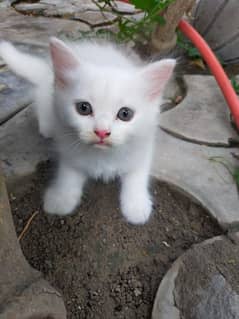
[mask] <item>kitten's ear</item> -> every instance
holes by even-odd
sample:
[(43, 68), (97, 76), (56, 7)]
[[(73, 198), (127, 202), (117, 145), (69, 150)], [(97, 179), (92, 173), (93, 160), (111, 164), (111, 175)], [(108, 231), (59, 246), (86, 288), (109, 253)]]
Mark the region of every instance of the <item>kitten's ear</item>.
[(78, 60), (70, 48), (69, 48), (61, 41), (54, 37), (50, 39), (50, 49), (53, 66), (54, 69), (55, 79), (56, 84), (62, 88), (66, 87), (71, 81), (71, 75), (74, 70), (79, 66), (79, 62)]
[(172, 75), (174, 68), (176, 64), (176, 60), (172, 59), (163, 59), (163, 60), (156, 62), (150, 64), (144, 68), (141, 72), (141, 76), (144, 82), (144, 86), (146, 89), (146, 93), (148, 97), (151, 101), (155, 99), (157, 99), (161, 96), (166, 85)]

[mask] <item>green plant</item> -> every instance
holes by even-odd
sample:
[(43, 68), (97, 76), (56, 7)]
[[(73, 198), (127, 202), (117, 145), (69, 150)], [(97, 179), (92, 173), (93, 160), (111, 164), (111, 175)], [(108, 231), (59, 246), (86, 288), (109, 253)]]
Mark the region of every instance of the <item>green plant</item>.
[(234, 77), (231, 78), (231, 83), (237, 95), (238, 93), (239, 95), (239, 84), (238, 80)]
[(192, 59), (200, 59), (202, 58), (200, 53), (196, 47), (189, 41), (184, 37), (182, 33), (178, 30), (177, 33), (177, 45), (184, 50), (188, 57)]
[(149, 39), (150, 35), (154, 29), (156, 24), (162, 24), (165, 22), (163, 16), (159, 14), (162, 13), (170, 4), (177, 0), (130, 0), (130, 3), (134, 5), (140, 12), (143, 16), (137, 17), (128, 15), (128, 16), (118, 13), (115, 9), (114, 0), (100, 0), (95, 2), (103, 14), (110, 7), (114, 11), (117, 16), (117, 22), (119, 31), (115, 36), (117, 41), (124, 42), (131, 40), (136, 41), (138, 40), (143, 42)]

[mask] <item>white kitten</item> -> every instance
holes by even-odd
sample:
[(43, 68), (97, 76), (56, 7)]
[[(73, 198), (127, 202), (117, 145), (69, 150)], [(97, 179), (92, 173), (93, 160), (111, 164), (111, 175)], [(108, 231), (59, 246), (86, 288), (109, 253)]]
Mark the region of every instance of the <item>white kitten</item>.
[(146, 65), (140, 64), (109, 43), (101, 44), (87, 41), (80, 43), (67, 45), (57, 39), (52, 38), (50, 43), (51, 63), (18, 51), (10, 44), (4, 41), (0, 45), (0, 54), (13, 71), (27, 79), (35, 85), (36, 109), (40, 132), (46, 137), (51, 137), (55, 140), (60, 156), (60, 162), (57, 177), (45, 194), (44, 203), (44, 209), (49, 213), (63, 215), (71, 213), (80, 202), (83, 186), (88, 177), (101, 178), (108, 180), (117, 176), (121, 177), (122, 187), (120, 198), (122, 213), (129, 222), (139, 224), (146, 222), (150, 215), (152, 205), (148, 188), (149, 178), (160, 99), (166, 84), (172, 74), (175, 64), (174, 60), (168, 59)]

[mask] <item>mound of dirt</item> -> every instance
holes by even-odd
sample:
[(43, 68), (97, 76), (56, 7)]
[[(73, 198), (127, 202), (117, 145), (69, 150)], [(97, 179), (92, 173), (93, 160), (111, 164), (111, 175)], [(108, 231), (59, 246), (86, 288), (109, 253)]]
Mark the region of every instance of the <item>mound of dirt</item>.
[(154, 213), (149, 222), (143, 226), (133, 226), (126, 223), (120, 212), (118, 199), (119, 189), (117, 183), (104, 184), (100, 182), (90, 182), (86, 188), (84, 197), (78, 212), (74, 215), (63, 218), (46, 215), (42, 210), (42, 194), (49, 178), (52, 165), (48, 163), (40, 166), (32, 182), (26, 188), (23, 194), (19, 195), (15, 193), (10, 194), (13, 215), (17, 233), (20, 234), (27, 222), (34, 212), (39, 212), (33, 220), (21, 241), (23, 252), (31, 265), (42, 272), (47, 280), (55, 287), (62, 291), (67, 309), (69, 319), (100, 318), (109, 319), (116, 318), (139, 319), (150, 318), (154, 298), (159, 284), (163, 276), (174, 260), (193, 244), (214, 236), (223, 232), (204, 210), (179, 193), (170, 189), (167, 185), (153, 180), (151, 190), (154, 197)]

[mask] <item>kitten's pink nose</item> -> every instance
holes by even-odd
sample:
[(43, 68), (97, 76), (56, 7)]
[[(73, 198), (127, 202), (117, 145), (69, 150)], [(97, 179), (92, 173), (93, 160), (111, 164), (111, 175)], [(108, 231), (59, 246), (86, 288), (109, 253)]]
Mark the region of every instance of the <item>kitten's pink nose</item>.
[(106, 130), (96, 130), (94, 131), (96, 135), (102, 139), (106, 138), (107, 137), (112, 133)]

